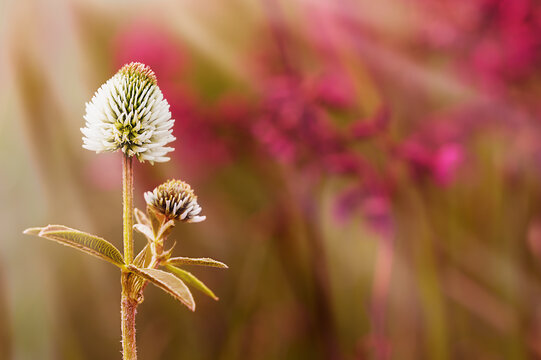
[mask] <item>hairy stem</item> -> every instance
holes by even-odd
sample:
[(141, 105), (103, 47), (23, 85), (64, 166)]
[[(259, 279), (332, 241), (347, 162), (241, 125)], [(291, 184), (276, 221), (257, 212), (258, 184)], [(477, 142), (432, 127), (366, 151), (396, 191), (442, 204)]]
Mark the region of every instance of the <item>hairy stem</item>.
[[(127, 281), (130, 274), (126, 271), (122, 271), (121, 280), (122, 287), (121, 300), (121, 320), (122, 338), (123, 360), (137, 360), (136, 347), (136, 341), (135, 320), (137, 301), (131, 297), (132, 290), (130, 287), (131, 282)], [(123, 189), (123, 234), (124, 256), (125, 262), (128, 264), (133, 263), (133, 166), (131, 156), (123, 155), (122, 177)]]
[(123, 157), (123, 170), (122, 174), (123, 190), (123, 234), (124, 256), (125, 262), (130, 265), (133, 261), (133, 214), (133, 190), (134, 186), (133, 179), (133, 168), (132, 157), (125, 155)]
[(127, 278), (129, 273), (123, 272), (122, 275), (122, 280), (123, 288), (121, 300), (121, 312), (122, 342), (123, 360), (137, 360), (136, 345), (136, 336), (135, 321), (136, 309), (138, 304), (137, 300), (131, 298), (128, 292), (124, 290), (127, 283)]

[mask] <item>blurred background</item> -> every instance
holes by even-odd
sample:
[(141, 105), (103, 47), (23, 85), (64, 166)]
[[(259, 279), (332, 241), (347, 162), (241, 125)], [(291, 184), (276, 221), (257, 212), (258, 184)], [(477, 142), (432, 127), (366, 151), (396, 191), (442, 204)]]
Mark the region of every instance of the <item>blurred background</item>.
[[(138, 60), (152, 66), (175, 119), (175, 150), (169, 163), (136, 165), (136, 207), (144, 208), (143, 194), (169, 178), (182, 178), (194, 187), (207, 220), (200, 224), (182, 224), (172, 233), (176, 255), (214, 258), (230, 265), (228, 270), (197, 268), (191, 270), (220, 296), (218, 303), (194, 290), (198, 309), (194, 314), (155, 287), (148, 287), (137, 317), (140, 359), (541, 359), (541, 126), (541, 4), (533, 0), (477, 0), (469, 2), (416, 0), (266, 0), (180, 1), (0, 0), (0, 359), (120, 359), (119, 273), (116, 268), (68, 248), (21, 234), (26, 227), (62, 224), (100, 235), (121, 247), (121, 158), (118, 153), (97, 155), (81, 148), (84, 106), (96, 90), (125, 63)], [(146, 242), (136, 233), (136, 250)]]

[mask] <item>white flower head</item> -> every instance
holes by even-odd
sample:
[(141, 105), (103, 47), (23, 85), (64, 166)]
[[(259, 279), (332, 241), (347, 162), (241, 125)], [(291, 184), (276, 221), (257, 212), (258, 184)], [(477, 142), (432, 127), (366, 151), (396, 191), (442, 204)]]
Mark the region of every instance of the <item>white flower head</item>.
[(147, 205), (165, 216), (169, 219), (184, 221), (191, 223), (196, 223), (205, 220), (207, 216), (200, 216), (201, 208), (197, 202), (197, 198), (190, 186), (190, 185), (180, 180), (169, 180), (155, 188), (152, 192), (148, 191), (144, 195)]
[(85, 126), (82, 130), (84, 143), (83, 148), (98, 152), (115, 151), (119, 149), (128, 156), (134, 156), (142, 162), (147, 161), (151, 163), (168, 161), (169, 157), (163, 156), (175, 149), (165, 146), (176, 139), (171, 133), (174, 121), (169, 110), (169, 105), (158, 86), (155, 74), (148, 66), (140, 63), (133, 62), (123, 66), (117, 73), (97, 90), (90, 102), (86, 103)]

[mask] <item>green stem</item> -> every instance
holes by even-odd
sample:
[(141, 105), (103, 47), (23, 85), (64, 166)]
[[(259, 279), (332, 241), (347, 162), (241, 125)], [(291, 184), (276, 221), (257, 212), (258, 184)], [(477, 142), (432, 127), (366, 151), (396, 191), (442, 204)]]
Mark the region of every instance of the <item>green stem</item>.
[(133, 190), (134, 186), (133, 179), (133, 168), (132, 157), (124, 155), (123, 158), (123, 170), (122, 174), (123, 190), (123, 233), (124, 257), (126, 264), (131, 264), (133, 261), (133, 208)]
[[(135, 316), (136, 315), (137, 301), (131, 295), (130, 281), (127, 280), (131, 273), (123, 270), (121, 276), (122, 291), (121, 296), (121, 320), (122, 338), (123, 360), (137, 360), (136, 347)], [(131, 156), (123, 155), (122, 177), (123, 189), (123, 234), (124, 256), (126, 264), (131, 264), (133, 260), (133, 165)]]

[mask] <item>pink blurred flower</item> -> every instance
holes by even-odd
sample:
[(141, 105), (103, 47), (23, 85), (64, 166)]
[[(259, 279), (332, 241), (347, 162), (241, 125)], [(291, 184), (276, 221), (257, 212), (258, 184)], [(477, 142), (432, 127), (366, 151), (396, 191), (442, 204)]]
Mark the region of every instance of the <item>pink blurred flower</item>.
[(449, 58), (454, 59), (457, 68), (467, 82), (477, 85), (490, 94), (502, 97), (509, 97), (511, 86), (523, 81), (527, 81), (534, 74), (539, 74), (539, 64), (541, 60), (541, 8), (540, 2), (529, 0), (482, 0), (466, 2), (458, 2), (450, 0), (436, 1), (416, 0), (426, 19), (420, 22), (419, 37), (417, 41), (428, 43), (434, 53), (427, 53), (426, 57), (433, 55), (439, 57), (446, 51)]
[(343, 222), (350, 220), (352, 216), (358, 213), (371, 229), (381, 234), (389, 234), (393, 232), (392, 213), (392, 207), (390, 198), (385, 188), (381, 188), (381, 184), (375, 187), (365, 184), (357, 184), (344, 190), (336, 197), (334, 205), (334, 215), (338, 221)]
[(118, 67), (126, 63), (136, 61), (144, 63), (150, 66), (160, 80), (160, 87), (163, 89), (175, 84), (186, 70), (188, 65), (186, 56), (179, 42), (174, 41), (166, 31), (153, 24), (141, 22), (136, 22), (127, 26), (120, 30), (113, 40), (112, 46), (115, 64)]
[(456, 174), (463, 160), (464, 152), (462, 145), (455, 143), (445, 143), (438, 146), (436, 148), (430, 147), (418, 141), (410, 140), (398, 147), (398, 156), (406, 161), (415, 176), (418, 177), (429, 176), (437, 185), (446, 186), (452, 183), (455, 179)]
[(312, 90), (295, 77), (289, 76), (280, 76), (270, 79), (264, 89), (263, 101), (260, 111), (261, 115), (257, 118), (253, 126), (253, 133), (272, 156), (276, 157), (280, 162), (291, 164), (306, 164), (315, 162), (319, 163), (319, 159), (328, 155), (342, 152), (344, 146), (337, 132), (321, 107), (310, 95)]
[(356, 153), (352, 151), (345, 151), (338, 153), (333, 153), (326, 155), (322, 158), (322, 163), (325, 170), (329, 173), (337, 175), (356, 175), (361, 176), (363, 172), (363, 161), (361, 157)]
[[(499, 0), (486, 0), (481, 2), (478, 8), (479, 16), (477, 25), (478, 40), (472, 43), (474, 48), (470, 50), (471, 56), (471, 62), (473, 73), (489, 84), (494, 84), (503, 88), (507, 82), (514, 82), (538, 70), (538, 65), (541, 58), (541, 40), (539, 36), (541, 29), (539, 18), (541, 6), (530, 0), (503, 1)], [(471, 34), (464, 34), (464, 36), (471, 36)]]
[(350, 126), (350, 131), (354, 139), (362, 139), (369, 138), (374, 136), (379, 135), (386, 131), (390, 120), (390, 113), (389, 108), (385, 106), (381, 107), (373, 117), (368, 119), (362, 119), (355, 122)]
[(432, 175), (436, 183), (442, 186), (450, 185), (454, 180), (459, 167), (463, 161), (464, 155), (463, 147), (459, 144), (445, 144), (437, 150), (432, 160)]
[(334, 71), (334, 72), (323, 75), (318, 78), (312, 86), (314, 100), (322, 104), (338, 109), (348, 109), (355, 104), (355, 91), (351, 82), (342, 72)]

